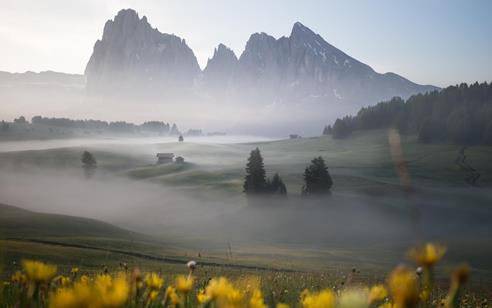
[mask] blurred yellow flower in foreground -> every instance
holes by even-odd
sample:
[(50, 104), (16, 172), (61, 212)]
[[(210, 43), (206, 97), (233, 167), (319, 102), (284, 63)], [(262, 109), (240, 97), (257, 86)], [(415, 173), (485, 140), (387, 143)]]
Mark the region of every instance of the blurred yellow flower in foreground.
[(145, 281), (146, 286), (150, 289), (154, 290), (158, 290), (163, 286), (164, 280), (158, 274), (154, 273), (151, 273), (147, 274), (144, 281)]
[(443, 306), (447, 308), (452, 308), (460, 306), (459, 299), (459, 291), (463, 284), (467, 281), (469, 274), (470, 269), (468, 265), (461, 265), (454, 271), (452, 275), (451, 286), (448, 294), (443, 302)]
[(234, 290), (234, 288), (230, 282), (225, 278), (223, 277), (218, 277), (220, 278), (215, 278), (210, 281), (206, 288), (205, 293), (210, 296), (212, 300), (214, 300), (221, 297), (226, 298), (229, 293)]
[(159, 294), (159, 291), (154, 290), (150, 291), (150, 292), (148, 296), (149, 300), (152, 302), (156, 300)]
[[(224, 277), (221, 277), (210, 280), (204, 292), (200, 292), (197, 296), (198, 301), (203, 303), (207, 303), (213, 300), (215, 306), (220, 308), (225, 307), (229, 308), (234, 307), (242, 307), (242, 302), (244, 298), (244, 292), (237, 289)], [(255, 300), (254, 304), (259, 304)]]
[(54, 281), (58, 282), (62, 287), (66, 287), (70, 285), (71, 281), (72, 280), (68, 277), (61, 275), (54, 278)]
[(179, 292), (187, 294), (190, 290), (191, 291), (193, 284), (193, 278), (188, 276), (188, 277), (181, 275), (176, 278), (176, 288)]
[(250, 299), (250, 308), (267, 308), (267, 305), (264, 303), (263, 296), (260, 290), (256, 289), (255, 289)]
[(394, 301), (395, 307), (414, 307), (415, 303), (418, 301), (419, 297), (417, 285), (417, 281), (415, 273), (403, 266), (399, 266), (392, 272), (389, 278), (388, 284)]
[(335, 307), (335, 295), (333, 291), (327, 289), (317, 293), (312, 293), (306, 290), (301, 294), (301, 301), (302, 307), (307, 308), (330, 308)]
[(208, 303), (211, 299), (210, 295), (206, 294), (204, 289), (197, 292), (197, 300), (199, 304), (204, 304)]
[(409, 252), (410, 257), (414, 259), (416, 263), (420, 265), (428, 268), (433, 266), (445, 255), (446, 251), (446, 247), (438, 244), (428, 243), (424, 245), (425, 246), (410, 249)]
[(42, 262), (37, 261), (23, 260), (22, 262), (22, 266), (28, 279), (29, 280), (36, 283), (47, 282), (51, 280), (55, 275), (57, 271), (56, 266), (46, 264)]
[(180, 303), (180, 301), (179, 297), (176, 292), (176, 290), (174, 287), (170, 286), (166, 288), (165, 297), (166, 301), (168, 300), (174, 305), (176, 305)]
[(388, 292), (385, 286), (383, 285), (374, 285), (370, 290), (368, 296), (368, 301), (370, 304), (375, 302), (384, 300), (388, 295)]
[(50, 294), (49, 307), (52, 308), (60, 308), (85, 307), (96, 306), (97, 299), (90, 288), (87, 284), (79, 283), (75, 283), (72, 288), (61, 288)]
[(16, 271), (11, 277), (11, 281), (15, 283), (24, 283), (27, 279), (27, 278), (24, 273), (20, 272), (21, 271)]
[(130, 287), (125, 275), (121, 274), (119, 276), (113, 279), (110, 275), (101, 275), (97, 276), (95, 282), (94, 281), (95, 292), (101, 306), (106, 307), (119, 307), (123, 305), (127, 302), (129, 295)]

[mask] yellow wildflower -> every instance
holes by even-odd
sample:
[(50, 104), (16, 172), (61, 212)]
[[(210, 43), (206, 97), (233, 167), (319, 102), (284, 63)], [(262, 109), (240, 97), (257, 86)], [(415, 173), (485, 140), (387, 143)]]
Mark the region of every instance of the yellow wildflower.
[(267, 306), (264, 302), (262, 294), (260, 290), (256, 289), (255, 289), (250, 299), (250, 307), (253, 308), (267, 308)]
[(22, 262), (22, 266), (26, 274), (27, 278), (31, 281), (36, 283), (47, 282), (51, 280), (55, 275), (57, 270), (56, 266), (49, 265), (42, 262), (36, 261), (24, 260)]
[(395, 269), (391, 274), (388, 281), (389, 285), (396, 307), (413, 307), (418, 300), (419, 296), (417, 289), (417, 282), (415, 273), (405, 267), (401, 266)]
[(185, 294), (192, 290), (193, 283), (193, 278), (189, 276), (187, 277), (181, 275), (176, 278), (176, 289), (180, 292)]
[(236, 289), (234, 287), (227, 279), (223, 277), (218, 277), (220, 278), (215, 278), (210, 281), (206, 288), (204, 295), (200, 295), (202, 300), (214, 301), (216, 307), (239, 307), (242, 300), (244, 296), (243, 292)]
[(235, 306), (239, 305), (241, 301), (242, 301), (244, 296), (243, 292), (240, 291), (236, 289), (232, 289), (228, 292), (227, 297), (227, 301), (229, 302), (230, 306)]
[(302, 293), (301, 303), (303, 308), (330, 308), (335, 307), (335, 293), (331, 290), (327, 289), (317, 293), (312, 294), (308, 291)]
[(76, 307), (82, 304), (80, 299), (76, 296), (75, 292), (71, 289), (58, 289), (56, 292), (51, 294), (49, 302), (49, 307), (52, 308), (57, 308), (61, 307), (65, 308), (72, 307)]
[(454, 283), (459, 286), (460, 286), (467, 281), (469, 276), (470, 268), (467, 264), (459, 266), (456, 270), (453, 271), (452, 276), (452, 283)]
[(459, 307), (459, 292), (462, 285), (467, 281), (469, 274), (470, 268), (466, 265), (461, 265), (454, 271), (452, 275), (451, 286), (449, 292), (444, 301), (443, 304), (446, 308), (450, 308)]
[(66, 287), (70, 285), (71, 281), (71, 279), (62, 275), (58, 276), (53, 280), (55, 281), (61, 285), (62, 287)]
[(166, 302), (168, 300), (174, 305), (176, 305), (180, 303), (180, 300), (176, 292), (176, 290), (174, 287), (170, 286), (166, 288), (165, 297)]
[(79, 283), (75, 283), (72, 288), (60, 288), (55, 292), (50, 294), (49, 299), (49, 308), (75, 308), (82, 307), (97, 306), (97, 298), (92, 291), (88, 285)]
[(425, 302), (427, 302), (430, 298), (430, 290), (426, 288), (427, 289), (425, 289), (420, 292), (419, 297), (420, 301)]
[(103, 307), (116, 307), (124, 305), (127, 301), (129, 295), (130, 287), (125, 275), (121, 275), (114, 279), (108, 275), (100, 275), (95, 279), (94, 285), (95, 289), (98, 294), (99, 301)]
[(204, 304), (208, 303), (211, 299), (211, 296), (205, 293), (205, 290), (199, 290), (197, 294), (197, 300), (199, 304)]
[(276, 308), (289, 308), (289, 305), (282, 303), (277, 303)]
[(218, 278), (215, 278), (210, 281), (206, 288), (206, 293), (213, 299), (215, 299), (219, 297), (227, 297), (228, 293), (235, 289), (234, 288), (229, 282), (226, 278), (222, 277)]
[(163, 280), (158, 274), (154, 273), (150, 273), (146, 275), (145, 280), (144, 280), (147, 287), (152, 290), (158, 290), (162, 287), (164, 282)]
[(434, 266), (444, 255), (446, 251), (446, 247), (438, 244), (428, 243), (423, 246), (424, 247), (420, 247), (414, 248), (409, 250), (409, 255), (414, 259), (416, 263), (420, 265), (428, 268)]
[(153, 290), (151, 292), (150, 290), (148, 297), (151, 302), (155, 301), (157, 298), (159, 294), (159, 291)]
[(88, 284), (90, 280), (89, 277), (85, 276), (87, 275), (82, 275), (79, 280), (80, 283), (84, 284)]
[(368, 296), (368, 302), (371, 304), (375, 302), (384, 300), (388, 295), (388, 292), (385, 286), (383, 285), (374, 285), (370, 290)]
[(11, 280), (12, 282), (17, 283), (22, 283), (26, 282), (27, 278), (22, 272), (18, 271), (17, 271), (12, 275)]
[(71, 269), (71, 273), (75, 275), (76, 274), (79, 272), (79, 268), (75, 267)]

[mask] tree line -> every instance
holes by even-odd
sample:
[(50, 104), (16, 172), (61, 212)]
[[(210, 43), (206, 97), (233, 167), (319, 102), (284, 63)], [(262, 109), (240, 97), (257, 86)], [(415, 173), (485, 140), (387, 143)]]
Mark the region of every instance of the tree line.
[[(181, 134), (176, 124), (171, 124), (160, 121), (147, 121), (140, 125), (123, 121), (118, 121), (110, 122), (90, 119), (80, 120), (75, 120), (67, 118), (62, 118), (35, 116), (31, 118), (31, 123), (34, 125), (40, 125), (50, 127), (54, 127), (74, 129), (99, 130), (126, 133), (134, 133), (142, 131), (147, 131), (167, 135), (179, 135)], [(23, 115), (13, 121), (15, 124), (26, 125), (30, 124)], [(2, 120), (1, 129), (5, 132), (9, 130), (9, 123)]]
[(351, 135), (353, 131), (392, 127), (397, 129), (402, 133), (417, 134), (420, 142), (425, 143), (453, 143), (466, 145), (481, 144), (492, 145), (492, 83), (476, 83), (469, 85), (464, 83), (459, 85), (448, 87), (439, 91), (435, 91), (422, 94), (413, 95), (405, 101), (399, 97), (368, 107), (361, 108), (356, 116), (348, 116), (336, 120), (333, 125), (326, 126), (322, 133), (326, 135), (330, 134), (335, 138), (345, 138)]
[[(271, 179), (266, 177), (266, 172), (261, 151), (257, 148), (251, 151), (246, 167), (246, 174), (243, 186), (243, 191), (247, 196), (270, 195), (287, 196), (287, 189), (285, 184), (277, 172)], [(327, 167), (322, 157), (317, 157), (312, 160), (310, 165), (306, 167), (303, 178), (305, 181), (300, 193), (304, 196), (313, 195), (322, 195), (329, 194), (333, 183)]]

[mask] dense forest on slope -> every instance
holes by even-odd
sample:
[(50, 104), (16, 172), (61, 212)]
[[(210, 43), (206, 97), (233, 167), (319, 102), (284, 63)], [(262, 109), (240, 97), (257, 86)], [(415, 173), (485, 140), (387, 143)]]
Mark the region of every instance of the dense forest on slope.
[(346, 138), (355, 130), (363, 130), (394, 127), (398, 129), (401, 133), (418, 134), (419, 141), (426, 143), (432, 143), (447, 142), (467, 145), (472, 144), (485, 144), (492, 145), (492, 83), (475, 83), (471, 85), (464, 83), (456, 86), (451, 86), (439, 91), (434, 91), (423, 94), (413, 95), (405, 101), (398, 97), (385, 102), (381, 102), (373, 106), (363, 108), (354, 116), (348, 116), (336, 120), (334, 124), (325, 127), (323, 134), (333, 134), (334, 138)]

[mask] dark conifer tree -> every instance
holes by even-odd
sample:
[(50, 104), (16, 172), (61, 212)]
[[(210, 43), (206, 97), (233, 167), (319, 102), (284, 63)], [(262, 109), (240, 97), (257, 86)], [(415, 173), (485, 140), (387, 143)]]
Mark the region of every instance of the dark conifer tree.
[(324, 127), (323, 132), (322, 134), (325, 135), (331, 135), (332, 133), (332, 129), (331, 125), (328, 125)]
[(302, 189), (302, 195), (316, 195), (329, 194), (333, 183), (332, 179), (328, 171), (328, 169), (322, 157), (318, 157), (311, 160), (311, 165), (306, 168), (304, 174), (304, 179), (305, 183)]
[(351, 127), (348, 125), (347, 120), (337, 119), (334, 124), (333, 126), (332, 133), (333, 138), (338, 139), (340, 139), (348, 137), (352, 132)]
[(276, 194), (284, 196), (287, 194), (287, 190), (285, 185), (278, 173), (275, 173), (270, 183), (270, 187), (269, 191), (273, 194)]
[(264, 167), (263, 159), (261, 155), (260, 151), (257, 147), (255, 150), (251, 151), (246, 168), (246, 175), (243, 187), (243, 191), (247, 194), (256, 194), (265, 193), (267, 189), (267, 185), (266, 174)]
[(86, 151), (84, 151), (81, 158), (81, 161), (83, 165), (84, 172), (86, 177), (89, 178), (93, 175), (97, 166), (97, 163), (95, 157), (90, 152)]
[(97, 163), (96, 160), (92, 154), (93, 153), (87, 152), (89, 151), (84, 151), (81, 158), (81, 162), (82, 162), (84, 167), (88, 167), (91, 168), (96, 167)]

